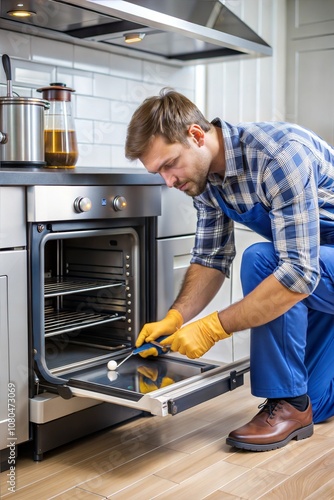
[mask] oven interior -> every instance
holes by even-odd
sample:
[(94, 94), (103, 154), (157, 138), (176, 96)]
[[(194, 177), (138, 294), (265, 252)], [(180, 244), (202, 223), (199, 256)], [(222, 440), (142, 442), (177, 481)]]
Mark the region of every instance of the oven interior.
[(112, 394), (116, 391), (126, 398), (150, 392), (201, 373), (214, 367), (205, 363), (184, 361), (168, 354), (154, 358), (131, 357), (117, 371), (108, 371), (107, 362), (113, 358), (119, 364), (131, 351), (144, 320), (145, 302), (148, 296), (143, 286), (145, 270), (144, 260), (140, 258), (140, 236), (134, 228), (120, 228), (116, 229), (84, 231), (47, 232), (41, 240), (39, 289), (43, 304), (40, 310), (39, 328), (36, 322), (34, 328), (35, 360), (42, 379), (57, 385), (63, 384), (96, 392)]
[(40, 260), (40, 292), (43, 302), (41, 310), (40, 326), (36, 325), (34, 335), (43, 366), (52, 374), (61, 374), (71, 369), (81, 368), (90, 363), (110, 358), (114, 353), (127, 349), (133, 344), (140, 321), (138, 304), (140, 292), (139, 239), (137, 232), (130, 228), (117, 230), (52, 233), (47, 233), (42, 241)]

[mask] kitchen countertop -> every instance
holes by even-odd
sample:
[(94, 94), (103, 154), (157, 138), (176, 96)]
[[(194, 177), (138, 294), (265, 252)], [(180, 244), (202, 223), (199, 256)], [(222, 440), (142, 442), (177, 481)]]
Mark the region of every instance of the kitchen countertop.
[(113, 168), (76, 167), (72, 169), (51, 169), (47, 168), (15, 167), (0, 167), (0, 186), (7, 186), (60, 185), (161, 185), (165, 184), (160, 175), (153, 175), (148, 173), (145, 169), (133, 168), (125, 168), (121, 169)]

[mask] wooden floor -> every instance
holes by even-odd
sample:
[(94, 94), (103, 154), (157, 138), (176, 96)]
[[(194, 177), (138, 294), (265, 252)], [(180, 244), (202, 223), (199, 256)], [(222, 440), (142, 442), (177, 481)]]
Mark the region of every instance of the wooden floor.
[(1, 499), (42, 500), (46, 499), (69, 500), (133, 499), (137, 500), (162, 499), (207, 499), (211, 500), (254, 499), (315, 499), (319, 500), (334, 499), (334, 419), (316, 426), (314, 437), (299, 442), (293, 441), (280, 450), (265, 452), (236, 451), (225, 444), (225, 437), (230, 431), (249, 420), (257, 411), (257, 405), (263, 401), (250, 396), (248, 379), (243, 387), (173, 417), (149, 417), (137, 419), (112, 429), (100, 432), (47, 453), (42, 462), (34, 462), (28, 445), (19, 455), (16, 466), (16, 493), (8, 492), (7, 472), (1, 473)]

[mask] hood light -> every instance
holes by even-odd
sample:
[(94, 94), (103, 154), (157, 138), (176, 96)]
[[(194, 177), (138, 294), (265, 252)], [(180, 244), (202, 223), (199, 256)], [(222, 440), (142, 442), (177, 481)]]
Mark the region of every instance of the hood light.
[(132, 43), (137, 43), (141, 41), (142, 41), (145, 36), (145, 33), (133, 33), (129, 34), (125, 34), (124, 36), (124, 39), (125, 43), (131, 44)]
[(36, 15), (36, 12), (32, 11), (33, 10), (26, 9), (23, 3), (18, 3), (14, 9), (7, 11), (7, 14), (13, 17), (20, 17), (24, 18), (34, 16), (32, 15)]

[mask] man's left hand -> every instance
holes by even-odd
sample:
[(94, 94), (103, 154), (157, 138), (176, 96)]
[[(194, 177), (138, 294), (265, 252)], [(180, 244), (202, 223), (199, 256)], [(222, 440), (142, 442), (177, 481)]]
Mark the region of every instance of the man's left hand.
[(160, 342), (163, 345), (169, 346), (173, 352), (177, 351), (191, 359), (199, 358), (204, 354), (218, 341), (229, 337), (233, 334), (228, 334), (221, 325), (217, 311), (207, 316), (191, 323), (181, 328), (171, 335)]

